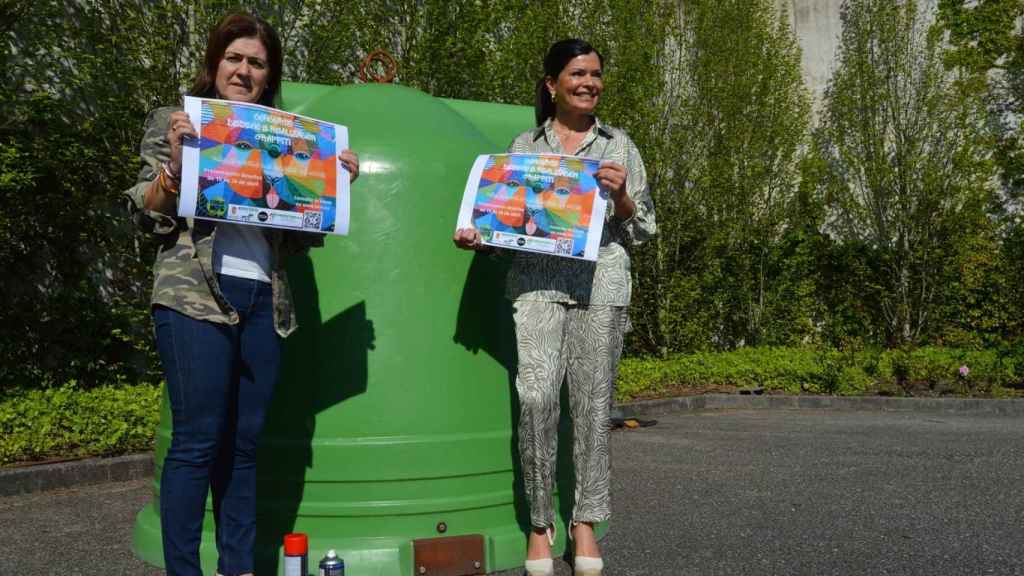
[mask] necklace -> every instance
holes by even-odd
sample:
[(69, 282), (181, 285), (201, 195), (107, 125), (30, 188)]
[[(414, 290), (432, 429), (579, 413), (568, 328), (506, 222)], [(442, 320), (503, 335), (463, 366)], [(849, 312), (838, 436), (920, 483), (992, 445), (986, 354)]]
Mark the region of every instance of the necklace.
[(567, 127), (559, 129), (560, 124), (553, 123), (552, 127), (562, 146), (563, 150), (567, 153), (574, 154), (578, 146), (586, 136), (590, 129), (579, 132)]

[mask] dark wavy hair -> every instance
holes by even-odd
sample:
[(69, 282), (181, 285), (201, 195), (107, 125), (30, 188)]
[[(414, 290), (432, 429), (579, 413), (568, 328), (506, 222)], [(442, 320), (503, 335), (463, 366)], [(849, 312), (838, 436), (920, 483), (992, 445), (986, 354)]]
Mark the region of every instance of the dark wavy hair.
[(535, 110), (536, 125), (540, 126), (549, 118), (554, 116), (556, 107), (546, 87), (546, 79), (550, 77), (556, 80), (560, 73), (571, 60), (579, 56), (592, 53), (596, 54), (603, 69), (604, 63), (603, 56), (588, 42), (578, 39), (563, 39), (551, 45), (544, 60), (544, 69), (545, 75), (538, 81), (536, 89)]
[(206, 49), (203, 68), (199, 73), (188, 95), (211, 98), (217, 97), (215, 81), (218, 68), (228, 46), (238, 38), (256, 38), (260, 40), (267, 52), (269, 72), (267, 85), (257, 103), (272, 106), (275, 98), (280, 91), (282, 76), (282, 52), (280, 39), (271, 25), (261, 18), (243, 13), (234, 13), (226, 16), (211, 30)]

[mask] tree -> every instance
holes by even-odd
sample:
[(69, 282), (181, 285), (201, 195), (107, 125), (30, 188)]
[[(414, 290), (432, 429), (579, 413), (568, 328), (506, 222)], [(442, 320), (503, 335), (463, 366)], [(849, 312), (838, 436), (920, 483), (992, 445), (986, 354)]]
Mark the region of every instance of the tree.
[[(673, 113), (667, 117), (677, 157), (672, 163), (669, 183), (655, 198), (661, 230), (655, 257), (662, 286), (659, 296), (662, 346), (676, 350), (713, 345), (726, 346), (761, 343), (787, 338), (781, 333), (800, 321), (776, 321), (793, 311), (783, 278), (785, 269), (783, 243), (796, 190), (801, 149), (805, 147), (810, 116), (809, 96), (802, 83), (799, 48), (785, 13), (776, 13), (773, 2), (740, 0), (694, 1), (683, 3), (682, 26), (677, 42), (678, 62), (668, 89), (674, 91)], [(698, 331), (679, 322), (697, 318), (706, 328)]]
[(983, 76), (993, 69), (1006, 69), (1012, 66), (1011, 61), (1019, 57), (1020, 37), (1016, 23), (1024, 13), (1024, 4), (1019, 0), (938, 0), (937, 24), (948, 33), (949, 48), (945, 55), (947, 67), (960, 68)]
[(828, 164), (828, 188), (831, 216), (828, 228), (846, 242), (863, 244), (871, 250), (873, 273), (889, 340), (895, 344), (911, 343), (921, 335), (934, 311), (937, 291), (956, 251), (955, 241), (961, 222), (976, 220), (976, 215), (984, 209), (993, 172), (983, 102), (974, 94), (957, 89), (942, 63), (942, 48), (936, 35), (928, 33), (929, 16), (914, 0), (848, 0), (842, 7), (843, 28), (836, 71), (826, 90), (823, 124), (816, 137), (817, 150)]
[(944, 341), (988, 344), (1020, 337), (1022, 304), (1019, 290), (1015, 289), (1024, 261), (1019, 239), (1024, 235), (1020, 219), (1024, 194), (1024, 152), (1020, 122), (1024, 97), (1024, 34), (1019, 24), (1024, 17), (1024, 0), (939, 0), (936, 28), (946, 39), (945, 61), (948, 69), (957, 74), (960, 89), (980, 94), (987, 107), (989, 124), (994, 132), (994, 158), (1002, 184), (1000, 192), (988, 208), (988, 217), (977, 219), (973, 237), (964, 238), (958, 273), (948, 281), (945, 302), (947, 324), (942, 330)]
[(1018, 24), (1024, 16), (1024, 0), (939, 0), (936, 26), (946, 35), (948, 44), (945, 57), (947, 67), (959, 72), (964, 79), (964, 89), (982, 92), (989, 108), (991, 122), (997, 129), (998, 141), (996, 157), (1009, 204), (1019, 204), (1024, 188), (1024, 152), (1021, 148), (1020, 117), (1024, 103), (1024, 34)]

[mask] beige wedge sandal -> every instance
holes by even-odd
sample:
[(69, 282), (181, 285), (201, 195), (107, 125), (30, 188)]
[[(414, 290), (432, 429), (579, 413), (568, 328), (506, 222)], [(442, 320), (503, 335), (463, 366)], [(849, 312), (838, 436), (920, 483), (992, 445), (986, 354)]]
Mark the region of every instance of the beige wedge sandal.
[(603, 560), (600, 558), (578, 556), (574, 558), (574, 576), (602, 576), (603, 568)]
[[(553, 559), (550, 557), (546, 558), (533, 560), (526, 560), (524, 565), (526, 576), (554, 576)], [(549, 546), (553, 547), (555, 540), (555, 530), (554, 526), (549, 526), (546, 530)]]
[[(602, 576), (603, 568), (603, 559), (599, 557), (574, 556), (573, 562), (574, 576)], [(579, 523), (572, 521), (568, 530), (570, 540), (573, 540), (573, 530)]]

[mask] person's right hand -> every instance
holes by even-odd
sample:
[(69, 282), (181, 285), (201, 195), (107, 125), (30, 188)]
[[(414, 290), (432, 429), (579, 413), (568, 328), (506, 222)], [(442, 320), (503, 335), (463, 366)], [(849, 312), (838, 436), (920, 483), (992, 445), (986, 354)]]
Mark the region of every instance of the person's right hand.
[(168, 167), (174, 176), (180, 178), (182, 167), (182, 138), (186, 136), (197, 138), (198, 134), (195, 130), (187, 113), (183, 111), (176, 111), (171, 114), (168, 130), (167, 137), (171, 149)]
[(482, 239), (479, 231), (474, 228), (461, 228), (456, 230), (453, 239), (454, 244), (459, 248), (466, 250), (479, 250), (483, 248)]

